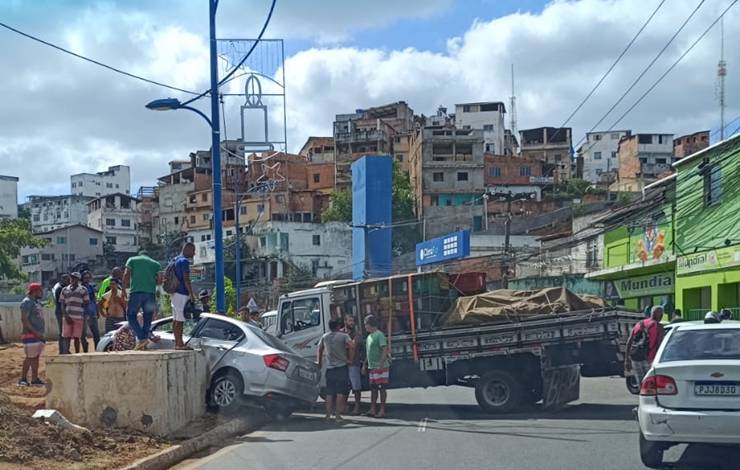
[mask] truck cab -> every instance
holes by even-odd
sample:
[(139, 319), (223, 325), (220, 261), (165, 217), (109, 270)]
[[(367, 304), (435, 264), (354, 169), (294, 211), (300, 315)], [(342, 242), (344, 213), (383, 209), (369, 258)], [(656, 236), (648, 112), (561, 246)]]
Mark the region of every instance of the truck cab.
[(322, 336), (328, 329), (331, 291), (327, 286), (295, 292), (283, 295), (280, 299), (278, 307), (277, 330), (277, 336), (280, 338), (302, 356), (311, 359), (315, 359), (319, 342)]

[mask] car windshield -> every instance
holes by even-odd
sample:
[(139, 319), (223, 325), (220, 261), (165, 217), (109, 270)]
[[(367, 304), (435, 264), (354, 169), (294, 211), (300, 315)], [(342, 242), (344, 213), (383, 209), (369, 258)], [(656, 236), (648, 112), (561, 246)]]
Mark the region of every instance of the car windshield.
[(668, 362), (692, 360), (723, 360), (740, 359), (740, 327), (731, 329), (713, 329), (699, 330), (691, 329), (675, 331), (669, 338), (659, 362)]

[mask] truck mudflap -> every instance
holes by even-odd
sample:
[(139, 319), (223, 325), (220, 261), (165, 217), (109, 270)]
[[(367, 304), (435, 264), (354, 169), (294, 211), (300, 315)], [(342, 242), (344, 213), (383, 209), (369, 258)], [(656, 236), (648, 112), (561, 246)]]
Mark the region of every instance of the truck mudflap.
[(549, 410), (556, 410), (561, 408), (568, 403), (579, 399), (580, 381), (580, 365), (565, 365), (554, 367), (542, 368), (543, 387), (542, 396), (542, 409)]

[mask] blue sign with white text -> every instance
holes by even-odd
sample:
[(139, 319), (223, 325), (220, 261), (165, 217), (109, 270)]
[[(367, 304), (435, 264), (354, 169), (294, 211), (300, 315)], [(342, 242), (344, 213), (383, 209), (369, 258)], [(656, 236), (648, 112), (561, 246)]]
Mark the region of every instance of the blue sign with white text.
[(445, 236), (422, 242), (416, 245), (416, 265), (421, 266), (469, 256), (470, 252), (470, 236), (469, 231), (465, 230), (445, 235)]

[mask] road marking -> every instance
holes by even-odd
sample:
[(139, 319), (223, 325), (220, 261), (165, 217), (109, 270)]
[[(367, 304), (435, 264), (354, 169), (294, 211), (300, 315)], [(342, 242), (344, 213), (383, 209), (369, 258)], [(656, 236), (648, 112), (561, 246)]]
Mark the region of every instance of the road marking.
[(427, 425), (428, 419), (426, 418), (425, 417), (422, 421), (421, 419), (417, 428), (417, 432), (426, 432)]

